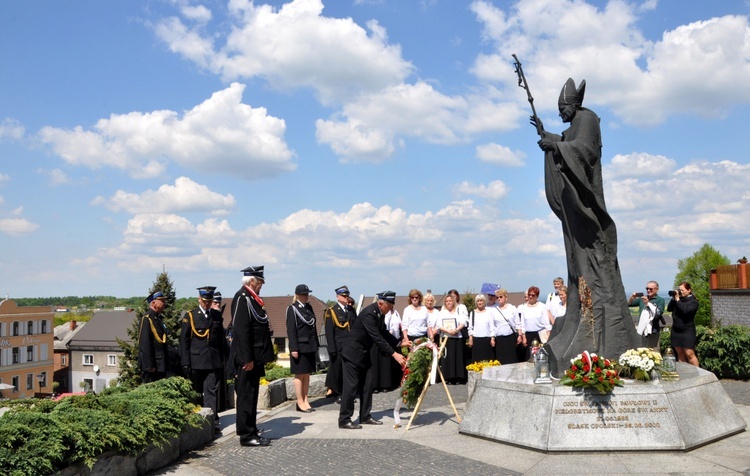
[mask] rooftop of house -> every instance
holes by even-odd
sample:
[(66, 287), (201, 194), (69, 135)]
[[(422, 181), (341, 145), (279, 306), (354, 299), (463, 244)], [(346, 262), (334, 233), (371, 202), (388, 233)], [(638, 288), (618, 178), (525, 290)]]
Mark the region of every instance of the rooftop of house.
[(70, 350), (120, 349), (117, 340), (130, 341), (127, 331), (137, 317), (137, 313), (130, 311), (97, 311), (86, 325), (81, 328), (69, 341), (68, 346)]
[[(274, 337), (287, 337), (286, 324), (286, 312), (287, 308), (292, 302), (293, 296), (261, 296), (264, 302), (264, 306), (269, 317), (270, 324), (274, 332)], [(323, 324), (323, 318), (324, 312), (327, 307), (326, 303), (311, 294), (309, 302), (315, 311), (317, 332), (319, 332)], [(227, 328), (231, 325), (232, 315), (231, 304), (233, 299), (229, 298), (222, 298), (222, 304), (224, 307), (222, 316), (223, 316), (224, 327)]]
[(86, 322), (69, 321), (54, 328), (54, 349), (67, 351), (69, 341), (82, 329)]

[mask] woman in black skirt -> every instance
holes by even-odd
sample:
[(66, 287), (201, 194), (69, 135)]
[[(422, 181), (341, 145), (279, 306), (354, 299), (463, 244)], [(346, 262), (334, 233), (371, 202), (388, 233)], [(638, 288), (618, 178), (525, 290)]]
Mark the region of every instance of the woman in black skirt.
[(467, 324), (466, 318), (463, 314), (458, 312), (455, 299), (450, 293), (444, 297), (444, 304), (438, 316), (437, 324), (441, 339), (447, 336), (447, 342), (444, 355), (440, 362), (440, 369), (447, 384), (466, 384), (468, 377), (468, 372), (466, 368), (467, 363), (465, 357), (466, 339), (462, 337), (461, 329), (465, 328)]
[(468, 329), (469, 337), (468, 344), (471, 349), (471, 362), (477, 362), (494, 360), (495, 356), (495, 308), (486, 308), (486, 296), (483, 294), (478, 294), (475, 298), (476, 309), (470, 312), (469, 316)]
[(667, 306), (667, 310), (672, 312), (673, 324), (671, 334), (671, 344), (675, 349), (679, 361), (683, 362), (687, 362), (695, 366), (699, 366), (699, 362), (695, 352), (696, 338), (695, 316), (699, 307), (699, 303), (692, 293), (691, 285), (687, 282), (682, 282)]
[(518, 332), (520, 325), (518, 318), (518, 312), (516, 307), (508, 303), (508, 292), (504, 289), (500, 289), (496, 291), (497, 300), (495, 330), (495, 355), (497, 360), (503, 365), (517, 362), (517, 347), (521, 342)]
[(295, 297), (292, 303), (287, 309), (286, 316), (287, 332), (289, 340), (290, 360), (290, 370), (294, 376), (294, 384), (297, 402), (296, 407), (297, 411), (308, 413), (314, 411), (308, 400), (310, 374), (316, 370), (316, 355), (318, 348), (318, 342), (316, 330), (316, 320), (314, 311), (308, 302), (310, 290), (305, 284), (299, 284), (295, 290)]

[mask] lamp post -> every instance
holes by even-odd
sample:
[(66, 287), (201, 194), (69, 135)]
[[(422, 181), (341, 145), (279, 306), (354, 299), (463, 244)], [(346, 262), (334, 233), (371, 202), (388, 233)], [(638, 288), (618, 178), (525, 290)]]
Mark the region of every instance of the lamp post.
[(39, 394), (40, 398), (41, 398), (43, 382), (44, 382), (45, 378), (44, 374), (40, 374), (36, 375), (36, 377), (38, 379), (39, 385)]

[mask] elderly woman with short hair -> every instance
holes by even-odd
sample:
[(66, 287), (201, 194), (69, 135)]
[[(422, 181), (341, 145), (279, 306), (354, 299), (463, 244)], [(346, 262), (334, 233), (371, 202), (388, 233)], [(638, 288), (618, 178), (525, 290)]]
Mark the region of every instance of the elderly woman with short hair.
[(502, 364), (516, 363), (518, 360), (516, 347), (523, 342), (519, 332), (520, 325), (517, 308), (508, 302), (508, 292), (504, 289), (500, 289), (496, 291), (497, 299), (495, 330), (495, 358)]
[(468, 345), (471, 349), (471, 358), (472, 362), (476, 362), (494, 360), (495, 356), (495, 323), (497, 319), (495, 315), (497, 311), (493, 308), (486, 307), (487, 299), (485, 295), (481, 293), (475, 296), (476, 309), (472, 310), (469, 315), (468, 326)]

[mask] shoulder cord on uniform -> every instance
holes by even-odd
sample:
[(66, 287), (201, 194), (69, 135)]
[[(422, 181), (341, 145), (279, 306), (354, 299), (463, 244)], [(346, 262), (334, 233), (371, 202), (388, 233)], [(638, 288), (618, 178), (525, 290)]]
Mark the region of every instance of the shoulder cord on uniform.
[(295, 314), (297, 319), (301, 320), (303, 323), (309, 326), (313, 326), (315, 322), (314, 315), (312, 319), (307, 319), (297, 310), (296, 306), (292, 305), (289, 307), (291, 307)]
[[(250, 302), (250, 298), (243, 291), (242, 296), (246, 298), (247, 305), (249, 313), (253, 316), (255, 320), (262, 324), (267, 323), (268, 321), (268, 316), (263, 317), (258, 314), (254, 309)], [(234, 323), (238, 306), (239, 306), (239, 298), (232, 313), (233, 315), (232, 322), (233, 327)]]
[(148, 319), (152, 333), (157, 343), (165, 344), (167, 339), (167, 334), (166, 329), (163, 336), (159, 338), (158, 332), (153, 323), (153, 321), (147, 314), (141, 319), (141, 324), (139, 328), (139, 335), (140, 337), (144, 319)]
[(198, 332), (199, 331), (195, 328), (194, 321), (192, 311), (188, 311), (188, 316), (189, 314), (191, 328), (193, 333), (199, 338), (204, 339), (208, 337), (210, 331), (210, 327), (205, 330), (202, 334)]
[(337, 318), (335, 311), (334, 312), (333, 307), (329, 307), (327, 311), (327, 315), (329, 313), (334, 324), (337, 328), (344, 329), (350, 329), (350, 324), (347, 320), (347, 322), (343, 324), (341, 324)]

